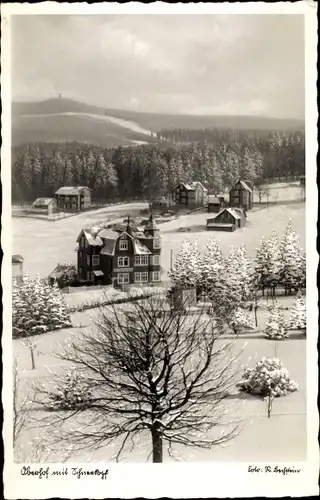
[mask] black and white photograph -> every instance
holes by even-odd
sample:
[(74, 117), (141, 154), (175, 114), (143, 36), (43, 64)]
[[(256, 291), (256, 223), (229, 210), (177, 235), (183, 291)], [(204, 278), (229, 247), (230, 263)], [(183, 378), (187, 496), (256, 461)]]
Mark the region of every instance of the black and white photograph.
[[(4, 118), (2, 158), (4, 204), (2, 243), (6, 268), (5, 322), (5, 447), (22, 487), (6, 484), (8, 498), (48, 498), (65, 494), (67, 484), (73, 498), (94, 495), (95, 487), (106, 496), (116, 474), (118, 483), (112, 485), (114, 496), (170, 496), (170, 490), (156, 478), (152, 463), (172, 471), (176, 465), (190, 467), (172, 476), (189, 485), (191, 470), (208, 471), (223, 466), (224, 482), (232, 467), (243, 465), (237, 481), (257, 481), (253, 494), (317, 494), (318, 447), (317, 434), (316, 344), (317, 340), (316, 241), (316, 113), (316, 6), (308, 2), (264, 4), (240, 4), (208, 13), (167, 4), (119, 6), (50, 3), (2, 6), (3, 52), (8, 55), (2, 98), (8, 118)], [(137, 475), (122, 477), (117, 466), (149, 467), (152, 491), (127, 486)], [(175, 496), (206, 496), (200, 485), (181, 490), (175, 485)], [(240, 489), (226, 483), (219, 485), (222, 497)], [(214, 495), (211, 484), (207, 496)]]

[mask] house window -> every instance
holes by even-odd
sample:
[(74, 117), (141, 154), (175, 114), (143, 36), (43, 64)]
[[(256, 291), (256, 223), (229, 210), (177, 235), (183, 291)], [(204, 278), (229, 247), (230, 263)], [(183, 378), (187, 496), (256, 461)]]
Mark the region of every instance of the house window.
[(129, 267), (129, 257), (118, 257), (118, 267)]
[(87, 255), (87, 265), (90, 266), (91, 262), (90, 255)]
[(143, 283), (148, 282), (148, 272), (143, 272), (139, 273), (135, 273), (134, 276), (134, 281), (138, 283)]
[(98, 266), (100, 263), (100, 256), (98, 255), (93, 255), (92, 258), (92, 265), (94, 266)]
[(129, 284), (129, 274), (127, 273), (119, 273), (117, 276), (117, 280), (118, 284)]
[(158, 237), (156, 238), (154, 238), (153, 247), (155, 249), (160, 248), (160, 238)]
[(119, 246), (119, 250), (122, 251), (128, 250), (128, 240), (126, 239), (120, 239)]
[(154, 255), (152, 259), (152, 262), (154, 266), (156, 266), (160, 265), (160, 256), (158, 255)]
[(152, 272), (152, 280), (153, 282), (157, 282), (160, 281), (160, 272), (156, 271)]
[(83, 253), (81, 250), (79, 253), (79, 258), (83, 258)]
[(94, 281), (94, 276), (93, 272), (89, 271), (91, 272), (87, 272), (87, 280), (91, 282)]
[(146, 255), (142, 255), (140, 256), (135, 256), (135, 259), (134, 264), (137, 266), (147, 266), (148, 264), (148, 256)]

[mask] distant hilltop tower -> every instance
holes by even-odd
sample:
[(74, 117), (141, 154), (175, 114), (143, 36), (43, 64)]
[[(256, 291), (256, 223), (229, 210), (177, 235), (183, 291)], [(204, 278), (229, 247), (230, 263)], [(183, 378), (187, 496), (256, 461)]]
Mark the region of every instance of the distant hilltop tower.
[(60, 92), (58, 95), (59, 100), (60, 99), (62, 99), (62, 94)]

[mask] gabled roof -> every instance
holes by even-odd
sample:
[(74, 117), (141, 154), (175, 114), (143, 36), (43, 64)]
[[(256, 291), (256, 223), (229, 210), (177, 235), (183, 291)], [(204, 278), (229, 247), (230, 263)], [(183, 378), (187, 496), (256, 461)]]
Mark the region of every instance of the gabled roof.
[(24, 258), (20, 255), (19, 254), (15, 254), (13, 255), (12, 256), (12, 264), (16, 264), (25, 262), (24, 261)]
[(82, 229), (76, 241), (79, 242), (83, 234), (87, 241), (91, 246), (102, 246), (103, 244), (103, 242), (100, 236), (99, 232), (97, 233), (92, 234), (89, 229)]
[(204, 191), (208, 191), (207, 188), (205, 188), (201, 182), (197, 181), (193, 181), (192, 184), (192, 186), (196, 187), (198, 184)]
[(51, 203), (57, 201), (53, 198), (37, 198), (32, 205), (32, 207), (48, 207)]
[(245, 190), (250, 192), (251, 193), (252, 193), (252, 189), (246, 184), (246, 182), (240, 179), (234, 184), (235, 185), (230, 188), (229, 193), (232, 191), (237, 183), (240, 183), (241, 185)]
[(230, 214), (231, 214), (233, 218), (238, 220), (241, 219), (241, 216), (231, 208), (225, 208), (219, 212), (215, 218), (216, 219), (218, 219), (219, 216), (226, 211)]
[(175, 185), (173, 189), (175, 189), (177, 187), (182, 185), (187, 191), (195, 191), (195, 186), (193, 186), (189, 184), (181, 182), (176, 185)]
[(74, 187), (66, 186), (62, 186), (64, 187), (60, 187), (55, 193), (57, 195), (76, 195), (80, 194), (84, 189), (92, 191), (91, 190), (91, 189), (85, 186), (78, 186)]
[(146, 224), (144, 229), (147, 230), (159, 230), (159, 228), (152, 216), (151, 214), (148, 220), (147, 224)]

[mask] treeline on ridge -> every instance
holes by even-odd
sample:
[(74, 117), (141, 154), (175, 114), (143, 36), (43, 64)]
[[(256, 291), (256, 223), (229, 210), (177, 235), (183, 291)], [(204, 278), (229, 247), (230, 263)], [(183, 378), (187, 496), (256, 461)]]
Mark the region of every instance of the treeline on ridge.
[[(88, 144), (70, 143), (36, 143), (12, 147), (12, 201), (31, 201), (40, 196), (52, 196), (57, 189), (63, 185), (85, 185), (93, 189), (92, 200), (118, 199), (125, 200), (139, 198), (153, 200), (160, 196), (167, 196), (175, 184), (180, 181), (189, 182), (196, 180), (201, 181), (211, 193), (220, 192), (229, 187), (240, 177), (253, 181), (258, 185), (276, 178), (294, 179), (305, 173), (305, 139), (303, 131), (279, 132), (258, 131), (253, 133), (221, 130), (214, 132), (209, 130), (212, 139), (188, 143), (172, 143), (164, 142), (128, 147), (120, 147), (110, 149)], [(206, 138), (207, 131), (203, 131), (202, 138)]]

